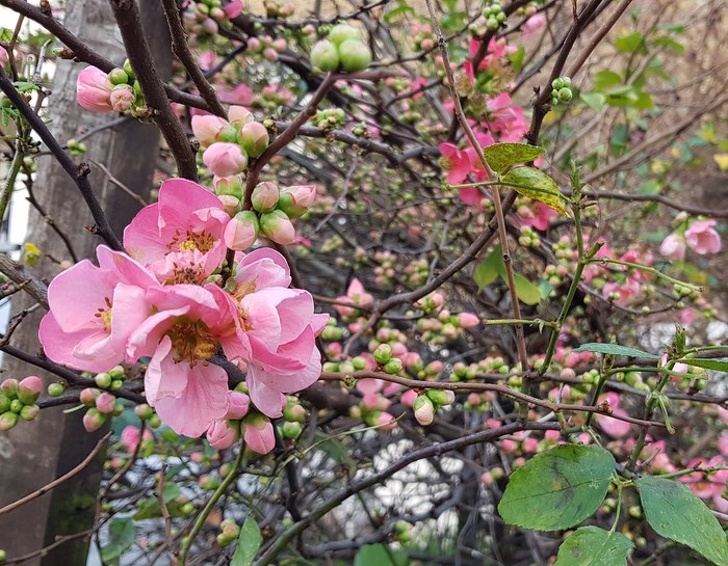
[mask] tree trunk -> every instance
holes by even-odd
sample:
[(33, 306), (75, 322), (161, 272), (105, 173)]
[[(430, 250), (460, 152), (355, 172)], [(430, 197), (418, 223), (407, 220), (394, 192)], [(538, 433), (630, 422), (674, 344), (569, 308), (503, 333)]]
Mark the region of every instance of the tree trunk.
[[(0, 436), (0, 507), (38, 489), (78, 465), (95, 446), (101, 434), (87, 434), (81, 424), (82, 411), (64, 415), (60, 408), (43, 410), (35, 421), (21, 423), (14, 429)], [(159, 147), (159, 132), (154, 126), (128, 121), (95, 134), (85, 141), (90, 151), (80, 159), (91, 165), (90, 181), (118, 236), (140, 206), (112, 182), (96, 163), (104, 164), (115, 178), (145, 198), (149, 195)], [(31, 553), (67, 534), (75, 534), (92, 528), (103, 458), (103, 452), (93, 463), (61, 486), (8, 514), (0, 516), (0, 548), (6, 550), (9, 559)], [(67, 235), (78, 257), (91, 257), (100, 241), (84, 227), (94, 224), (75, 186), (51, 157), (39, 158), (34, 192), (37, 199), (59, 228)], [(118, 115), (93, 113), (80, 109), (75, 100), (76, 76), (85, 65), (59, 61), (48, 108), (52, 131), (61, 144), (92, 129), (118, 120)], [(68, 0), (66, 26), (93, 49), (121, 65), (125, 56), (109, 5), (97, 0)], [(160, 74), (168, 78), (171, 70), (171, 57), (166, 27), (158, 2), (142, 1), (141, 7), (148, 37)], [(27, 240), (37, 245), (43, 253), (58, 259), (71, 259), (67, 249), (45, 219), (31, 209)], [(42, 559), (42, 565), (85, 565), (89, 538), (78, 537), (59, 546)], [(30, 353), (38, 352), (37, 327), (43, 312), (39, 309), (25, 319), (12, 337), (12, 344)], [(31, 374), (42, 375), (49, 383), (54, 378), (42, 374), (35, 368), (6, 356), (7, 375), (21, 377)], [(33, 271), (48, 281), (59, 271), (57, 265), (44, 258)], [(14, 302), (13, 309), (16, 313), (34, 303), (23, 296)], [(40, 556), (24, 564), (41, 564)]]

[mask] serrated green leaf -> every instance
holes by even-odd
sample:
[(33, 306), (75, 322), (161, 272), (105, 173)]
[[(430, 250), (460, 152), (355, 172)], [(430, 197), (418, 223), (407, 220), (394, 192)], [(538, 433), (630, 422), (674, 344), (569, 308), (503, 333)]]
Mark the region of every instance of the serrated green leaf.
[(721, 372), (728, 373), (728, 359), (716, 359), (694, 358), (685, 358), (678, 361), (688, 365)]
[(513, 166), (526, 163), (534, 160), (543, 154), (545, 148), (518, 143), (496, 143), (483, 148), (483, 153), (488, 164), (496, 173), (501, 174)]
[(637, 486), (648, 523), (661, 536), (688, 546), (718, 566), (728, 566), (728, 540), (720, 524), (705, 504), (685, 485), (676, 481), (647, 476), (636, 480)]
[(643, 35), (639, 32), (634, 32), (629, 34), (618, 36), (615, 41), (615, 45), (617, 49), (623, 52), (630, 53), (640, 52), (642, 53), (646, 52)]
[(559, 549), (555, 566), (625, 566), (627, 557), (630, 553), (634, 545), (628, 538), (619, 533), (611, 532), (592, 526), (586, 526), (578, 529), (562, 543)]
[(511, 169), (506, 175), (502, 177), (502, 181), (506, 183), (511, 183), (510, 188), (516, 191), (520, 194), (541, 202), (560, 213), (565, 214), (566, 210), (565, 205), (566, 199), (561, 193), (556, 183), (550, 176), (535, 168), (526, 166)]
[(514, 275), (516, 292), (519, 300), (528, 305), (534, 305), (539, 303), (542, 299), (542, 295), (539, 287), (530, 282), (527, 278), (520, 274), (516, 273)]
[(366, 544), (358, 551), (353, 566), (406, 566), (410, 563), (407, 555), (404, 551), (397, 549), (392, 549), (383, 544)]
[(586, 351), (619, 356), (634, 357), (650, 359), (658, 359), (661, 357), (652, 353), (633, 348), (615, 344), (597, 343), (587, 343), (581, 345), (573, 350), (577, 352)]
[(259, 526), (250, 513), (246, 517), (239, 534), (237, 547), (231, 561), (231, 566), (250, 566), (253, 562), (263, 541)]
[(499, 275), (505, 273), (501, 246), (497, 245), (491, 252), (486, 259), (480, 262), (476, 267), (473, 273), (473, 279), (479, 288), (489, 285), (495, 281)]
[(132, 518), (114, 518), (110, 521), (109, 528), (109, 542), (101, 548), (101, 557), (104, 562), (113, 562), (123, 555), (133, 545), (135, 538), (135, 526)]
[(591, 446), (562, 445), (536, 456), (512, 474), (498, 508), (499, 513), (506, 523), (530, 529), (549, 531), (570, 528), (591, 516), (601, 505), (607, 492), (616, 463), (611, 453), (601, 447)]

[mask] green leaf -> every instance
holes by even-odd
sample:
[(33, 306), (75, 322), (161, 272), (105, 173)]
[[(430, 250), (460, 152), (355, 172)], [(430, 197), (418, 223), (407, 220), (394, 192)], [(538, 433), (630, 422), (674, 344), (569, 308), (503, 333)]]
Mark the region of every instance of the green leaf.
[(473, 273), (473, 279), (479, 288), (489, 285), (495, 281), (499, 275), (505, 273), (501, 246), (497, 245), (491, 252), (486, 259), (480, 262), (476, 267)]
[[(133, 518), (139, 520), (160, 517), (162, 516), (160, 505), (157, 496), (152, 496), (142, 501), (137, 512)], [(173, 514), (169, 506), (175, 499), (181, 495), (180, 487), (173, 483), (168, 483), (163, 486), (162, 497), (164, 502), (171, 514)]]
[(263, 540), (261, 534), (260, 529), (257, 523), (249, 512), (240, 531), (237, 547), (230, 563), (231, 566), (250, 566), (255, 558)]
[(101, 557), (104, 562), (113, 562), (123, 555), (133, 545), (135, 538), (135, 526), (132, 518), (114, 518), (110, 521), (109, 528), (109, 542), (101, 548)]
[(368, 544), (362, 546), (356, 555), (354, 562), (354, 566), (407, 566), (409, 563), (409, 558), (405, 552), (401, 550), (394, 550), (383, 544)]
[(509, 187), (512, 188), (520, 194), (541, 202), (560, 213), (565, 214), (566, 210), (565, 205), (566, 199), (561, 193), (557, 185), (553, 179), (538, 169), (531, 167), (524, 166), (512, 169), (506, 175), (501, 178), (503, 182), (513, 184)]
[(688, 546), (718, 566), (728, 566), (728, 540), (720, 524), (705, 504), (683, 484), (675, 481), (647, 476), (636, 480), (637, 486), (648, 523), (659, 535)]
[(523, 164), (534, 160), (543, 154), (545, 148), (518, 143), (496, 143), (483, 148), (483, 153), (487, 162), (496, 173), (501, 174), (514, 165)]
[(627, 557), (633, 548), (633, 543), (621, 533), (611, 532), (592, 526), (586, 526), (578, 529), (562, 543), (559, 549), (555, 566), (625, 566)]
[(606, 96), (601, 93), (595, 92), (589, 93), (583, 92), (579, 94), (582, 101), (595, 111), (599, 112), (603, 109), (606, 103)]
[(663, 45), (668, 47), (673, 50), (677, 54), (681, 56), (685, 54), (685, 48), (683, 44), (670, 37), (667, 36), (665, 37), (658, 38), (653, 41), (653, 45)]
[(615, 41), (615, 45), (618, 50), (628, 53), (634, 53), (639, 50), (642, 54), (646, 52), (643, 35), (639, 32), (632, 32), (634, 33), (618, 36)]
[(685, 358), (678, 361), (688, 365), (721, 372), (728, 373), (728, 359), (716, 359), (694, 358)]
[(593, 87), (597, 92), (613, 86), (623, 84), (621, 75), (609, 70), (605, 70), (597, 73), (593, 78)]
[(516, 292), (519, 300), (528, 305), (534, 305), (539, 303), (542, 299), (542, 295), (539, 287), (530, 282), (527, 278), (520, 274), (516, 273), (514, 275)]
[(661, 356), (633, 348), (615, 344), (597, 343), (587, 343), (581, 345), (573, 350), (577, 352), (586, 351), (619, 356), (634, 357), (652, 359), (659, 359)]
[(611, 453), (603, 448), (594, 446), (563, 445), (536, 456), (512, 474), (498, 508), (499, 513), (506, 523), (530, 529), (550, 531), (570, 528), (591, 516), (601, 505), (607, 492), (616, 463)]

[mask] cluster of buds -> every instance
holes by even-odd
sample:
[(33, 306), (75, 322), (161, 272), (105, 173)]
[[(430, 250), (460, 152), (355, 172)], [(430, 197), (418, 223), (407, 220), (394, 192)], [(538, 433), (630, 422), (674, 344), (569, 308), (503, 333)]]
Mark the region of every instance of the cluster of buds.
[(311, 120), (314, 126), (328, 131), (336, 128), (340, 128), (346, 123), (346, 115), (343, 109), (339, 108), (318, 110), (315, 115)]
[(285, 38), (279, 38), (275, 39), (269, 35), (260, 35), (262, 36), (248, 38), (248, 47), (246, 52), (252, 54), (259, 53), (267, 60), (273, 62), (278, 60), (279, 54), (285, 51), (288, 45)]
[(424, 285), (429, 277), (430, 270), (428, 261), (425, 257), (418, 259), (414, 259), (404, 268), (404, 280), (407, 285), (414, 288)]
[(183, 14), (183, 21), (187, 30), (198, 36), (213, 35), (217, 33), (220, 25), (241, 14), (243, 7), (241, 0), (230, 0), (223, 5), (221, 0), (200, 0), (188, 4)]
[(86, 388), (81, 391), (79, 398), (80, 402), (88, 408), (83, 418), (83, 426), (89, 432), (95, 431), (102, 427), (107, 420), (112, 416), (120, 416), (124, 410), (123, 404), (111, 393), (95, 388)]
[(295, 397), (288, 397), (287, 405), (283, 410), (283, 419), (278, 424), (278, 431), (281, 437), (285, 440), (295, 440), (300, 436), (303, 431), (303, 424), (305, 423), (307, 415), (306, 409), (301, 405)]
[(325, 72), (335, 71), (342, 69), (347, 72), (356, 72), (365, 70), (372, 61), (372, 55), (370, 49), (363, 41), (359, 29), (347, 24), (339, 24), (332, 27), (326, 39), (319, 40), (313, 47), (311, 53), (311, 62), (316, 69)]
[[(480, 320), (476, 314), (464, 312), (460, 313), (453, 313), (448, 309), (436, 307), (430, 310), (430, 316), (424, 317), (419, 319), (416, 324), (416, 329), (422, 333), (421, 340), (426, 343), (430, 343), (438, 345), (443, 345), (452, 340), (455, 340), (463, 336), (466, 329), (473, 328), (480, 324)], [(435, 301), (431, 298), (423, 298), (418, 301), (415, 306), (422, 305), (429, 309), (428, 301)]]
[(268, 0), (264, 2), (263, 7), (266, 13), (266, 18), (280, 18), (284, 19), (293, 15), (295, 11), (295, 4), (292, 0), (287, 2), (280, 0)]
[(522, 225), (520, 228), (520, 234), (518, 239), (519, 245), (527, 248), (529, 247), (536, 248), (540, 246), (540, 238), (537, 232), (530, 226)]
[(122, 68), (114, 68), (108, 74), (96, 67), (90, 66), (82, 70), (77, 79), (77, 101), (84, 109), (96, 112), (128, 112), (133, 116), (144, 120), (150, 116), (139, 84), (128, 60), (127, 60)]
[(483, 16), (486, 20), (486, 28), (490, 31), (496, 31), (499, 27), (504, 26), (507, 19), (507, 15), (503, 10), (498, 0), (487, 2), (482, 11)]
[(455, 399), (455, 395), (453, 391), (440, 389), (427, 389), (424, 394), (418, 395), (413, 404), (413, 409), (415, 418), (420, 425), (425, 426), (432, 424), (436, 411), (442, 407), (451, 405)]
[(68, 149), (72, 156), (76, 157), (81, 155), (87, 152), (87, 148), (86, 144), (78, 141), (74, 139), (69, 139), (66, 145)]
[(36, 376), (29, 376), (19, 381), (13, 378), (5, 379), (0, 385), (0, 433), (9, 430), (16, 426), (20, 419), (28, 421), (35, 419), (40, 410), (36, 402), (43, 388), (42, 380)]
[(573, 97), (573, 93), (571, 89), (571, 78), (565, 76), (557, 78), (552, 81), (551, 103), (554, 107), (560, 103), (566, 104), (571, 101)]
[[(432, 51), (437, 45), (437, 38), (432, 29), (431, 25), (427, 23), (413, 23), (410, 27), (411, 38), (415, 49), (423, 51)], [(406, 81), (403, 81), (403, 86), (406, 86)]]
[(227, 518), (220, 522), (220, 532), (217, 536), (217, 541), (220, 546), (227, 546), (238, 539), (240, 532), (240, 528), (233, 518)]

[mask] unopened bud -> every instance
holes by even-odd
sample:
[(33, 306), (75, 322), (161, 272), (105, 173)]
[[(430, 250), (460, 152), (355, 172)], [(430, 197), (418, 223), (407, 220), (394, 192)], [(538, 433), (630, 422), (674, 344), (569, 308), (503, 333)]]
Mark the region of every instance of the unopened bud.
[(253, 158), (260, 156), (268, 146), (269, 142), (269, 135), (267, 129), (260, 122), (249, 122), (244, 124), (237, 136), (238, 142), (252, 159)]
[(453, 391), (448, 390), (434, 389), (428, 389), (426, 392), (427, 397), (435, 404), (438, 406), (445, 406), (449, 405), (453, 403), (455, 399), (455, 395)]
[(264, 213), (273, 211), (276, 207), (278, 203), (280, 195), (280, 191), (277, 185), (271, 182), (264, 182), (257, 185), (254, 189), (251, 198), (253, 208), (259, 212)]
[(0, 432), (4, 432), (9, 430), (13, 428), (17, 424), (18, 420), (18, 414), (11, 411), (6, 411), (0, 415)]
[(421, 395), (416, 398), (413, 407), (414, 415), (418, 423), (423, 426), (428, 426), (434, 421), (435, 408), (431, 400), (426, 395)]
[(82, 419), (83, 425), (87, 432), (93, 432), (101, 428), (106, 420), (106, 416), (98, 411), (98, 409), (94, 408), (89, 408)]
[(288, 245), (294, 243), (295, 239), (295, 229), (287, 215), (283, 212), (279, 210), (273, 210), (272, 212), (266, 213), (261, 215), (260, 224), (261, 231), (266, 237), (275, 242), (282, 245)]
[(382, 366), (389, 362), (392, 357), (392, 347), (388, 344), (380, 344), (373, 353), (373, 357), (378, 364)]
[(24, 405), (20, 412), (20, 416), (23, 420), (28, 421), (34, 420), (40, 412), (40, 409), (38, 405), (32, 404), (34, 405)]

